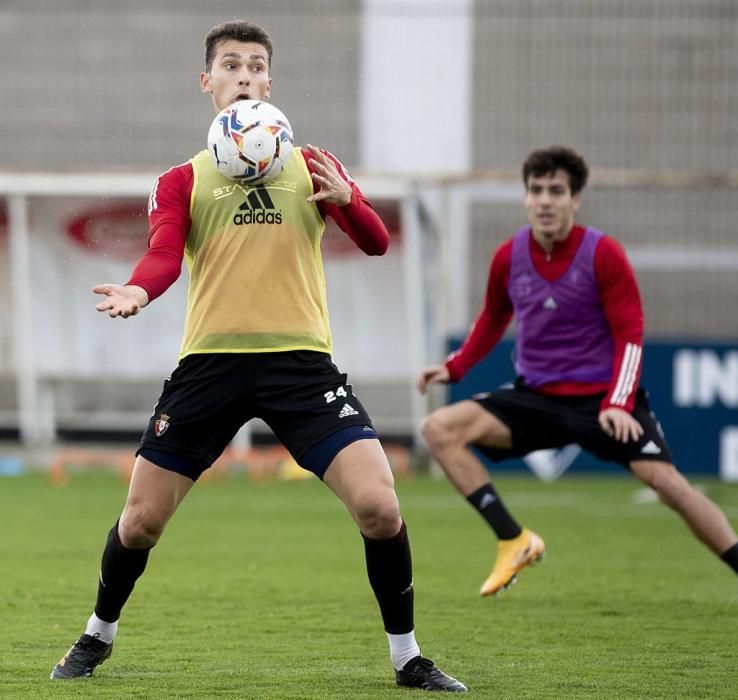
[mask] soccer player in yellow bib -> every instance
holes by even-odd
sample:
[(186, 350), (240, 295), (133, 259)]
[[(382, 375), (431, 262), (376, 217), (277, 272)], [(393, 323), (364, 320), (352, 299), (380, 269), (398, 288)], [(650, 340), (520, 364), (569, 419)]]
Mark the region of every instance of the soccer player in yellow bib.
[[(300, 466), (316, 474), (343, 502), (363, 535), (369, 580), (380, 608), (398, 686), (459, 692), (467, 688), (422, 656), (414, 635), (412, 566), (408, 536), (400, 511), (391, 470), (370, 419), (347, 380), (331, 360), (332, 347), (319, 242), (328, 216), (368, 255), (382, 255), (390, 239), (383, 223), (341, 164), (328, 152), (311, 146), (294, 149), (283, 171), (274, 180), (250, 189), (226, 179), (215, 168), (206, 150), (161, 175), (154, 186), (149, 200), (150, 248), (136, 266), (127, 284), (100, 284), (92, 290), (105, 298), (96, 308), (114, 318), (132, 318), (177, 280), (185, 256), (190, 270), (187, 316), (179, 364), (168, 379), (138, 449), (128, 496), (121, 516), (110, 531), (102, 558), (97, 600), (84, 632), (51, 672), (52, 680), (88, 676), (111, 654), (121, 612), (170, 518), (201, 473), (214, 462), (244, 423), (256, 416), (266, 421)], [(205, 71), (199, 76), (202, 92), (209, 94), (216, 112), (241, 99), (266, 100), (270, 97), (272, 41), (262, 27), (235, 20), (212, 28), (205, 40)]]

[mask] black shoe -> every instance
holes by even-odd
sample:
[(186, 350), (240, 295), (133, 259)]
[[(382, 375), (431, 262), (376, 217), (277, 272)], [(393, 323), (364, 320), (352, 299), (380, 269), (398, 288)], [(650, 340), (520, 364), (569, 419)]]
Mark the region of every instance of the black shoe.
[(54, 668), (50, 676), (51, 680), (84, 677), (92, 676), (94, 668), (111, 656), (113, 643), (106, 643), (98, 639), (97, 635), (93, 636), (84, 633), (72, 646)]
[(462, 683), (444, 673), (429, 659), (418, 656), (412, 659), (400, 670), (396, 671), (396, 684), (402, 687), (419, 688), (431, 691), (467, 692), (467, 687)]

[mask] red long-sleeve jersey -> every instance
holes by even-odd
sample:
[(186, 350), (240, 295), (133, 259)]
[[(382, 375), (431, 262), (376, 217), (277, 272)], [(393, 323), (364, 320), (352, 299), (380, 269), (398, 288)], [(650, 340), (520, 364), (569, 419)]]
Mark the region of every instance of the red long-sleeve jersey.
[[(642, 367), (642, 352), (644, 321), (640, 292), (631, 266), (620, 244), (608, 236), (602, 236), (595, 249), (594, 266), (600, 302), (611, 331), (614, 344), (613, 372), (609, 383), (558, 382), (545, 384), (537, 389), (543, 393), (559, 395), (588, 395), (606, 391), (601, 408), (616, 407), (632, 412)], [(452, 382), (458, 381), (473, 366), (489, 353), (502, 336), (513, 316), (513, 307), (508, 291), (512, 251), (512, 238), (499, 247), (492, 257), (484, 305), (461, 347), (447, 358), (446, 363)], [(536, 270), (545, 280), (554, 281), (566, 273), (579, 247), (586, 229), (576, 225), (565, 240), (554, 244), (553, 250), (549, 254), (530, 236), (531, 257)]]
[[(149, 206), (149, 247), (146, 253), (136, 265), (127, 284), (139, 286), (146, 291), (150, 302), (165, 292), (178, 278), (181, 272), (186, 240), (191, 226), (189, 211), (194, 178), (192, 165), (188, 162), (170, 169), (158, 178), (151, 192)], [(369, 255), (384, 255), (389, 243), (389, 234), (384, 224), (367, 199), (339, 161), (327, 151), (323, 151), (334, 163), (340, 175), (351, 186), (352, 192), (350, 203), (342, 207), (322, 201), (316, 203), (323, 218), (330, 216), (343, 232), (347, 234), (362, 251)], [(309, 152), (301, 150), (309, 171), (315, 172)]]

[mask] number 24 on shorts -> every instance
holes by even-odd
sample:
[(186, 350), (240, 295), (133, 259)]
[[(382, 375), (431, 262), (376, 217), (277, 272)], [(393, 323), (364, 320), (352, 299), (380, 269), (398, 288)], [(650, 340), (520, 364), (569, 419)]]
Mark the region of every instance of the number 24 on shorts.
[(346, 397), (347, 393), (346, 389), (341, 385), (335, 392), (331, 391), (324, 393), (324, 398), (325, 396), (326, 403), (330, 403), (336, 400), (337, 397)]

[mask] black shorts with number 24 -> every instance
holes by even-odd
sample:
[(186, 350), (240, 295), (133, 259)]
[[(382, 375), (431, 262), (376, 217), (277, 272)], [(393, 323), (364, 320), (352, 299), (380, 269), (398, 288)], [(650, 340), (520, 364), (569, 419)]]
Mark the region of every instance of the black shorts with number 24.
[(195, 354), (185, 357), (166, 381), (161, 395), (142, 438), (139, 451), (148, 449), (180, 456), (204, 471), (219, 457), (244, 423), (256, 417), (264, 420), (298, 463), (307, 451), (338, 431), (351, 426), (365, 426), (373, 433), (373, 427), (366, 411), (347, 382), (347, 375), (340, 372), (327, 354), (315, 351), (298, 350), (266, 353), (229, 353)]

